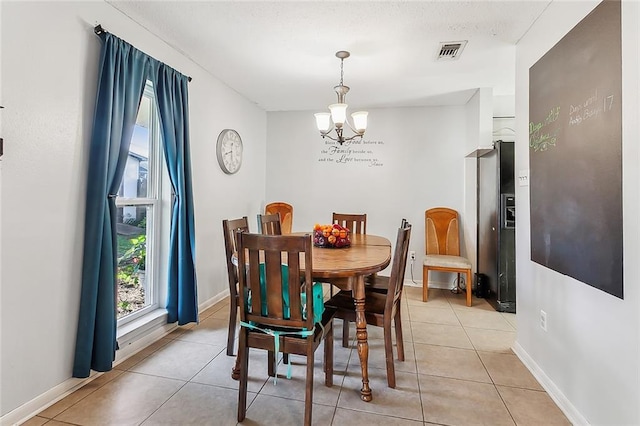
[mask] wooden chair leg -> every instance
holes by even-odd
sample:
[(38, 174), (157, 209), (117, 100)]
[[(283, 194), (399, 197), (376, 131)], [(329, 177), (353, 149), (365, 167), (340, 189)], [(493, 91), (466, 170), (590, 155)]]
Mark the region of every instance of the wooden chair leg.
[(334, 344), (333, 337), (333, 329), (332, 324), (330, 324), (331, 328), (326, 334), (324, 343), (325, 347), (324, 359), (325, 381), (325, 386), (329, 387), (333, 387), (333, 348)]
[(400, 307), (398, 306), (394, 320), (394, 324), (396, 333), (396, 341), (398, 356), (398, 361), (404, 361), (405, 359), (402, 330), (401, 317)]
[(238, 354), (239, 362), (240, 377), (238, 403), (238, 411), (237, 416), (238, 422), (242, 422), (245, 419), (246, 413), (247, 385), (248, 377), (248, 365), (249, 351), (247, 345), (247, 337), (245, 333), (242, 333), (240, 337)]
[[(242, 360), (239, 352), (236, 358), (232, 372), (231, 376), (233, 380), (240, 380), (241, 364)], [(241, 336), (243, 331), (241, 328), (240, 331)], [(240, 338), (239, 340), (239, 351), (240, 349)]]
[(390, 320), (388, 326), (384, 326), (384, 339), (385, 353), (387, 376), (388, 386), (391, 388), (396, 388), (396, 383), (395, 372), (393, 354), (393, 344), (391, 334)]
[(237, 304), (237, 300), (234, 298), (232, 298), (231, 302), (229, 318), (229, 327), (228, 334), (227, 349), (226, 353), (229, 357), (234, 355), (234, 347), (236, 327), (236, 321), (238, 309)]
[(274, 368), (276, 353), (275, 355), (273, 351), (268, 351), (268, 376), (270, 377), (274, 377), (275, 375), (275, 366)]
[(466, 306), (470, 307), (472, 304), (472, 286), (471, 275), (471, 271), (470, 269), (466, 271), (466, 277), (467, 281), (466, 286)]
[(423, 302), (427, 302), (428, 296), (428, 273), (429, 269), (426, 265), (423, 268), (423, 284), (422, 282), (423, 290)]
[(349, 321), (345, 319), (343, 319), (343, 332), (342, 345), (345, 349), (349, 347)]
[(312, 422), (313, 381), (314, 375), (314, 354), (313, 347), (309, 346), (307, 352), (307, 356), (306, 381), (305, 402), (304, 425), (307, 426), (311, 426)]

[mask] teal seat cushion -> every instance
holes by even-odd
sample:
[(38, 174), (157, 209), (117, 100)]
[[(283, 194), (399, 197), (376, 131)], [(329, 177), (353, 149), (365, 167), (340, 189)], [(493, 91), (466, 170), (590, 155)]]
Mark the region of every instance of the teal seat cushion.
[[(324, 311), (323, 288), (322, 283), (318, 282), (314, 282), (312, 290), (313, 305), (314, 319), (314, 323), (319, 323), (321, 322)], [(306, 319), (306, 292), (301, 292), (301, 300), (303, 308), (303, 318)]]
[[(317, 323), (321, 321), (324, 311), (323, 288), (322, 283), (317, 282), (313, 284), (312, 294), (313, 300), (314, 322)], [(289, 280), (288, 265), (281, 265), (282, 287), (283, 309), (283, 315), (285, 319), (290, 319), (290, 304), (288, 282)], [(268, 314), (266, 292), (266, 269), (264, 263), (260, 263), (259, 268), (260, 280), (261, 314), (266, 316)], [(306, 319), (306, 292), (301, 292), (301, 299), (303, 310), (303, 318)], [(251, 296), (249, 292), (246, 298), (248, 308), (251, 309)]]

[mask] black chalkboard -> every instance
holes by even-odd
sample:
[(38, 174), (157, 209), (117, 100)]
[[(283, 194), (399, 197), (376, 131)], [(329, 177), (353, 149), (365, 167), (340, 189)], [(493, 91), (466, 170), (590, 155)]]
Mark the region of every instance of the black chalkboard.
[(533, 261), (623, 299), (623, 256), (621, 122), (621, 2), (605, 0), (601, 3), (537, 62), (530, 68), (529, 113), (530, 200), (531, 208), (531, 257)]

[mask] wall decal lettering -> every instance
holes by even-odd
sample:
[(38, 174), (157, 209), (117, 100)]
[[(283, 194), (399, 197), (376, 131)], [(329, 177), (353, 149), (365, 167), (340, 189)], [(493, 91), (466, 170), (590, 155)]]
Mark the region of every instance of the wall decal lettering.
[(332, 141), (325, 141), (325, 146), (321, 148), (318, 162), (351, 165), (360, 165), (368, 167), (381, 167), (385, 164), (376, 154), (376, 148), (385, 143), (383, 141), (365, 140), (354, 140), (345, 142), (341, 145)]

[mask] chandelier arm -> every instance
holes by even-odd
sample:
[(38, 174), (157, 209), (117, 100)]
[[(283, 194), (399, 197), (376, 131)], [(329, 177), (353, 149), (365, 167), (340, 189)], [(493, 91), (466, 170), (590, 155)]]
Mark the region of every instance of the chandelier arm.
[(347, 138), (343, 138), (344, 141), (350, 141), (357, 138), (361, 138), (364, 136), (360, 134), (356, 134), (352, 136)]
[(329, 138), (329, 139), (337, 142), (338, 141), (340, 140), (337, 138), (335, 138), (329, 135), (329, 133), (324, 134), (323, 132), (322, 137), (325, 138)]
[(349, 122), (349, 120), (345, 118), (345, 122), (351, 130), (354, 133), (359, 136), (363, 136), (361, 135), (365, 133), (363, 132), (362, 134), (355, 129), (354, 128)]
[(334, 130), (335, 126), (332, 124), (331, 123), (331, 127), (325, 132), (321, 130), (320, 131), (321, 135), (324, 137), (330, 133), (330, 132)]

